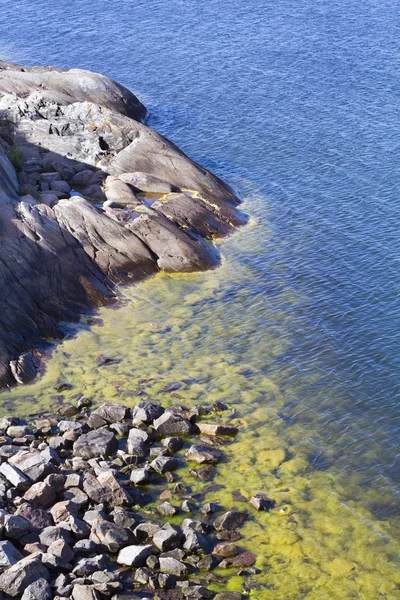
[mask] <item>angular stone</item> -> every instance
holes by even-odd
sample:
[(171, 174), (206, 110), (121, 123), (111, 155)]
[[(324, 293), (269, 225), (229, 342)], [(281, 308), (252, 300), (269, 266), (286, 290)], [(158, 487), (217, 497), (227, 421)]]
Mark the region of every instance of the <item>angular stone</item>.
[(83, 428), (82, 424), (77, 421), (69, 420), (63, 420), (58, 423), (58, 428), (61, 434), (64, 434), (72, 431), (80, 433), (82, 432)]
[(88, 524), (74, 515), (71, 515), (68, 520), (68, 524), (72, 533), (73, 533), (76, 539), (80, 539), (87, 538), (90, 533), (90, 528)]
[(191, 528), (183, 529), (184, 538), (184, 542), (183, 547), (186, 551), (193, 553), (194, 552), (201, 552), (206, 554), (211, 551), (212, 546), (208, 539), (203, 534), (198, 532)]
[(250, 498), (249, 503), (252, 507), (259, 511), (268, 511), (275, 507), (276, 502), (268, 497), (265, 493), (258, 493)]
[(136, 545), (132, 545), (124, 548), (119, 552), (117, 559), (118, 563), (126, 566), (139, 567), (143, 566), (150, 555), (154, 553), (154, 549), (152, 545), (147, 545), (141, 546)]
[(181, 438), (173, 437), (167, 437), (169, 438), (164, 438), (161, 442), (162, 445), (170, 452), (176, 452), (180, 450), (183, 446), (183, 442)]
[(187, 566), (183, 563), (176, 559), (171, 557), (159, 557), (160, 572), (174, 575), (179, 578), (186, 577), (188, 573)]
[(9, 458), (8, 463), (15, 467), (24, 473), (31, 481), (35, 482), (45, 477), (49, 472), (49, 464), (43, 456), (36, 450), (30, 449), (32, 450), (23, 450)]
[(165, 525), (163, 528), (157, 531), (153, 537), (153, 544), (162, 552), (169, 551), (179, 547), (181, 543), (181, 534), (171, 527)]
[(178, 466), (177, 462), (174, 458), (162, 456), (159, 456), (151, 462), (150, 467), (155, 471), (160, 474), (175, 470)]
[(136, 428), (132, 428), (129, 432), (127, 443), (127, 450), (129, 454), (141, 457), (147, 456), (148, 452), (148, 448), (146, 444), (149, 440), (149, 435), (144, 431), (140, 429)]
[(199, 445), (192, 445), (186, 453), (187, 460), (193, 461), (199, 464), (215, 464), (219, 462), (223, 456), (221, 452), (213, 448), (207, 446)]
[(72, 487), (68, 489), (63, 493), (63, 499), (66, 501), (70, 501), (74, 504), (79, 508), (85, 508), (88, 504), (89, 498), (86, 492), (77, 487)]
[(61, 526), (51, 526), (45, 528), (39, 535), (40, 543), (48, 547), (55, 541), (62, 540), (66, 543), (72, 542), (70, 533), (67, 529)]
[(23, 559), (23, 555), (19, 551), (10, 541), (0, 541), (0, 568), (7, 568), (15, 564), (20, 560)]
[(129, 416), (129, 408), (121, 404), (112, 402), (106, 402), (92, 412), (90, 419), (90, 422), (96, 423), (96, 428), (106, 425), (108, 423), (114, 423), (122, 421)]
[(52, 598), (51, 588), (49, 584), (45, 578), (41, 578), (27, 586), (22, 596), (21, 600), (51, 600)]
[(86, 585), (80, 584), (73, 585), (72, 598), (74, 600), (100, 600), (100, 597), (94, 587)]
[(227, 530), (233, 530), (242, 525), (248, 517), (247, 513), (242, 512), (234, 510), (230, 510), (232, 511), (228, 511), (216, 518), (213, 524), (215, 529), (218, 531)]
[(66, 564), (72, 561), (74, 557), (74, 553), (71, 549), (69, 545), (63, 540), (59, 539), (50, 544), (48, 548), (47, 552), (54, 555), (62, 560), (63, 564)]
[(100, 554), (89, 558), (83, 558), (79, 560), (73, 570), (73, 574), (77, 577), (87, 577), (93, 573), (100, 570), (105, 570), (108, 566), (109, 562), (109, 558), (104, 554)]
[(24, 499), (29, 502), (34, 506), (45, 508), (49, 507), (50, 505), (54, 503), (56, 496), (54, 489), (44, 482), (39, 482), (32, 485), (28, 491), (24, 494)]
[(147, 424), (150, 424), (164, 413), (164, 409), (158, 404), (152, 402), (144, 401), (136, 404), (132, 411), (132, 418)]
[(145, 540), (154, 536), (157, 531), (162, 528), (158, 524), (149, 522), (140, 523), (135, 529), (134, 533), (139, 540)]
[(28, 532), (30, 528), (29, 522), (24, 518), (15, 514), (11, 515), (6, 515), (4, 519), (4, 528), (5, 536), (9, 538), (19, 540), (21, 536), (22, 536)]
[(82, 435), (74, 444), (73, 449), (74, 455), (87, 459), (103, 456), (108, 456), (116, 450), (117, 446), (117, 441), (114, 433), (106, 428), (101, 428)]
[(95, 543), (103, 547), (112, 553), (116, 553), (121, 549), (135, 541), (133, 533), (130, 530), (111, 522), (103, 520), (96, 520), (92, 525), (90, 536), (90, 539)]
[(202, 434), (213, 436), (225, 435), (226, 436), (232, 436), (237, 435), (238, 431), (239, 431), (237, 427), (226, 425), (203, 423), (197, 423), (197, 427)]
[(21, 560), (0, 575), (0, 591), (4, 592), (9, 596), (19, 598), (21, 598), (26, 588), (32, 583), (42, 578), (46, 580), (50, 578), (48, 570), (43, 566), (40, 560), (40, 555), (34, 555)]
[(22, 503), (18, 508), (15, 514), (22, 517), (28, 521), (30, 529), (33, 532), (40, 531), (46, 527), (51, 526), (53, 523), (50, 513), (43, 509), (33, 507), (33, 506), (28, 503)]
[(78, 511), (78, 506), (71, 501), (67, 500), (68, 501), (62, 501), (55, 504), (50, 510), (50, 512), (53, 518), (54, 523), (57, 524), (63, 521), (67, 521), (71, 515), (76, 515)]
[(130, 479), (134, 484), (138, 485), (143, 484), (148, 482), (150, 478), (149, 475), (149, 469), (145, 467), (144, 468), (140, 468), (132, 470), (130, 475)]
[(45, 460), (48, 463), (53, 463), (51, 464), (57, 465), (61, 464), (61, 460), (60, 456), (57, 451), (52, 448), (51, 449), (49, 446), (44, 449), (45, 450), (41, 450), (41, 455)]
[(186, 436), (190, 435), (193, 431), (193, 427), (190, 422), (179, 415), (170, 411), (165, 411), (161, 416), (154, 421), (153, 425), (158, 433), (164, 436)]
[(97, 548), (97, 546), (95, 543), (88, 539), (82, 539), (77, 542), (73, 547), (73, 549), (74, 553), (78, 556), (88, 556), (94, 554)]
[(178, 513), (177, 509), (173, 506), (167, 501), (157, 506), (157, 510), (161, 515), (166, 516), (172, 516)]
[(126, 491), (120, 484), (114, 475), (111, 471), (104, 471), (98, 475), (97, 479), (100, 484), (105, 488), (110, 489), (110, 499), (109, 501), (112, 506), (119, 506), (128, 505), (132, 504), (132, 499)]
[(72, 487), (80, 487), (82, 482), (82, 476), (78, 473), (71, 473), (66, 476), (63, 488), (68, 489)]
[(18, 490), (23, 490), (28, 488), (31, 482), (29, 478), (25, 475), (18, 469), (14, 467), (7, 463), (2, 463), (0, 466), (0, 473)]

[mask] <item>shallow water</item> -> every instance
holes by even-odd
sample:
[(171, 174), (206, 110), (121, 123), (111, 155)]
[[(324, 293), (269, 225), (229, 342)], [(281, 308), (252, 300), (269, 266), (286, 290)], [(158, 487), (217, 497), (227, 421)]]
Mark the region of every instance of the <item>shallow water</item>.
[[(181, 276), (161, 275), (126, 291), (120, 308), (100, 310), (101, 323), (90, 325), (57, 347), (40, 382), (0, 394), (4, 412), (40, 413), (53, 410), (59, 402), (83, 393), (99, 401), (110, 398), (133, 404), (141, 393), (167, 402), (227, 402), (242, 432), (227, 451), (232, 460), (221, 465), (216, 481), (227, 488), (214, 497), (232, 506), (231, 491), (239, 489), (246, 495), (264, 489), (277, 501), (278, 509), (257, 516), (245, 526), (246, 544), (257, 552), (261, 574), (251, 578), (261, 586), (249, 595), (255, 599), (399, 598), (400, 471), (398, 462), (399, 286), (400, 225), (397, 207), (399, 148), (398, 80), (399, 43), (395, 1), (314, 2), (295, 0), (248, 2), (245, 7), (236, 2), (127, 2), (89, 4), (61, 0), (54, 6), (45, 1), (2, 3), (1, 45), (16, 61), (86, 67), (105, 72), (135, 90), (151, 110), (150, 124), (179, 144), (189, 154), (237, 186), (245, 198), (244, 208), (251, 216), (250, 224), (220, 245), (224, 264), (214, 272)], [(116, 357), (119, 363), (100, 369), (94, 362), (100, 352)], [(52, 389), (57, 380), (73, 383), (72, 391), (59, 395)], [(183, 385), (173, 394), (160, 392), (166, 384), (178, 381)], [(232, 577), (229, 586), (240, 591), (243, 578)]]

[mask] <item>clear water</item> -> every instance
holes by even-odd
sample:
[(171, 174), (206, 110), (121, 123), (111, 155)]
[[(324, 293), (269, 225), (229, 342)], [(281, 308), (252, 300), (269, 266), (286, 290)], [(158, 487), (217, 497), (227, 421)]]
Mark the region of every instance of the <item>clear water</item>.
[[(399, 293), (400, 221), (397, 208), (399, 188), (399, 9), (394, 0), (284, 0), (183, 2), (178, 0), (98, 2), (1, 1), (1, 54), (20, 62), (89, 68), (108, 74), (133, 89), (151, 110), (150, 124), (175, 142), (188, 154), (237, 186), (245, 198), (244, 208), (252, 217), (250, 224), (221, 245), (224, 265), (215, 272), (185, 276), (160, 276), (128, 290), (120, 308), (101, 310), (101, 324), (89, 326), (56, 348), (43, 378), (36, 384), (0, 395), (4, 412), (45, 413), (60, 401), (51, 386), (60, 379), (74, 383), (73, 391), (63, 394), (66, 401), (81, 391), (98, 400), (113, 398), (133, 404), (140, 385), (147, 394), (171, 403), (177, 399), (160, 393), (167, 382), (181, 381), (180, 398), (188, 404), (223, 399), (243, 431), (230, 449), (232, 461), (220, 469), (218, 479), (227, 490), (214, 496), (231, 505), (231, 491), (240, 488), (244, 494), (266, 489), (279, 503), (276, 512), (258, 515), (244, 529), (247, 544), (257, 551), (261, 574), (252, 578), (260, 587), (251, 591), (251, 599), (400, 599), (399, 541), (400, 521), (399, 411), (400, 323)], [(118, 357), (120, 362), (104, 371), (95, 366), (95, 357), (102, 352)], [(241, 591), (245, 579), (232, 574), (228, 588)]]

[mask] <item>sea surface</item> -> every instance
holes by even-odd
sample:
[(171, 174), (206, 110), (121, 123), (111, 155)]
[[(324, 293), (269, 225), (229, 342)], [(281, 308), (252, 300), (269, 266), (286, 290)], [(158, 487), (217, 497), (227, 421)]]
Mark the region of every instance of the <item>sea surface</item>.
[[(1, 415), (12, 412), (29, 416), (48, 412), (82, 392), (99, 402), (107, 398), (134, 404), (140, 394), (168, 403), (226, 402), (242, 432), (228, 450), (231, 462), (221, 465), (216, 481), (225, 488), (210, 498), (235, 507), (231, 492), (239, 488), (244, 495), (266, 490), (278, 503), (274, 512), (257, 515), (245, 526), (243, 544), (258, 553), (259, 574), (246, 579), (233, 573), (222, 589), (249, 590), (251, 600), (400, 599), (400, 464), (399, 460), (400, 290), (400, 82), (400, 9), (396, 0), (191, 0), (95, 0), (87, 3), (76, 0), (1, 0), (0, 5), (0, 55), (16, 62), (86, 68), (107, 74), (133, 90), (150, 110), (149, 124), (171, 139), (193, 158), (232, 183), (244, 198), (243, 208), (251, 217), (249, 225), (219, 244), (224, 263), (216, 272), (186, 275), (162, 275), (127, 290), (119, 307), (100, 310), (97, 321), (83, 320), (81, 329), (55, 349), (40, 382), (0, 394)], [(104, 370), (96, 366), (95, 358), (102, 352), (120, 361)], [(52, 388), (57, 381), (68, 381), (75, 387), (61, 396)], [(162, 391), (172, 381), (182, 385), (173, 395)]]

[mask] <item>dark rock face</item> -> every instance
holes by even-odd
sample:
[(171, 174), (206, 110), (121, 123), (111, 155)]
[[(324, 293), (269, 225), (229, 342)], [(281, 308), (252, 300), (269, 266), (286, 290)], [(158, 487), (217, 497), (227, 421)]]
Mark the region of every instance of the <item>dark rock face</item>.
[[(232, 189), (211, 173), (192, 161), (173, 144), (144, 125), (147, 110), (130, 91), (105, 76), (78, 69), (67, 71), (52, 67), (24, 67), (0, 61), (0, 287), (7, 292), (0, 298), (0, 387), (30, 381), (37, 375), (38, 365), (34, 350), (49, 338), (58, 339), (64, 335), (57, 324), (62, 320), (75, 320), (82, 311), (114, 299), (117, 285), (140, 280), (161, 270), (172, 272), (184, 272), (214, 268), (219, 264), (219, 255), (211, 239), (230, 233), (247, 220), (236, 208), (238, 201)], [(18, 175), (3, 150), (8, 152)]]

